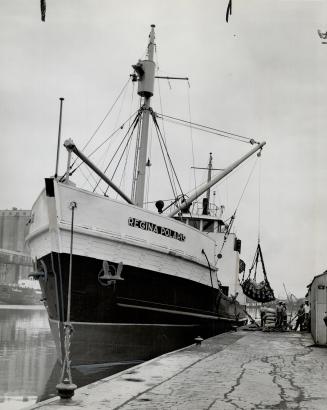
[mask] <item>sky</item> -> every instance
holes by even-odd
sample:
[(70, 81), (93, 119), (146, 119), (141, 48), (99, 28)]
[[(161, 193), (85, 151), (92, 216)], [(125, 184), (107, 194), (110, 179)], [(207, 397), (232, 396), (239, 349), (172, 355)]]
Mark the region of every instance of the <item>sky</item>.
[[(233, 12), (226, 24), (225, 17), (228, 0), (113, 1), (109, 0), (47, 0), (46, 22), (41, 22), (39, 0), (0, 0), (0, 7), (0, 92), (0, 209), (30, 209), (44, 184), (44, 178), (54, 174), (58, 129), (59, 97), (64, 97), (62, 139), (72, 138), (78, 147), (83, 147), (104, 117), (121, 91), (122, 96), (87, 149), (88, 153), (123, 123), (137, 108), (138, 102), (131, 83), (123, 90), (135, 63), (144, 56), (151, 23), (156, 25), (158, 75), (189, 77), (189, 82), (158, 80), (152, 107), (157, 112), (224, 130), (267, 143), (260, 159), (252, 158), (224, 182), (214, 189), (216, 205), (226, 205), (225, 218), (233, 214), (252, 169), (253, 173), (238, 207), (234, 230), (242, 240), (242, 257), (249, 267), (255, 252), (259, 233), (269, 279), (278, 296), (285, 297), (283, 282), (289, 293), (302, 297), (313, 277), (327, 269), (326, 244), (327, 219), (325, 213), (327, 201), (326, 179), (327, 79), (326, 70), (327, 48), (317, 34), (317, 29), (327, 32), (327, 6), (325, 1), (303, 0), (233, 0)], [(214, 167), (223, 168), (251, 149), (251, 145), (163, 122), (162, 126), (172, 158), (184, 189), (187, 193), (194, 187), (194, 172), (190, 166), (206, 167), (210, 151), (214, 154)], [(159, 149), (152, 126), (150, 133), (149, 156), (151, 163), (148, 201), (170, 198), (172, 193), (163, 184), (164, 164), (158, 154)], [(93, 157), (104, 169), (106, 157), (115, 150), (119, 140), (117, 135)], [(76, 172), (76, 182), (89, 189), (82, 175), (87, 176), (92, 185), (93, 180), (86, 169), (82, 173)], [(60, 170), (64, 171), (67, 154), (61, 149)], [(197, 184), (206, 179), (204, 171), (195, 171)], [(127, 177), (122, 181), (122, 189), (130, 190)]]

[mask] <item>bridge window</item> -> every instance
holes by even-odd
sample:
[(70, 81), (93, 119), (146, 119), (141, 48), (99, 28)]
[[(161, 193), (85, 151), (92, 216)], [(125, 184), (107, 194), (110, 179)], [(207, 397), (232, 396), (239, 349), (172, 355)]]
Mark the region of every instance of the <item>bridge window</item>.
[(216, 221), (212, 220), (204, 220), (203, 223), (203, 231), (206, 232), (214, 232), (214, 222)]
[(189, 219), (188, 222), (189, 225), (197, 229), (200, 229), (200, 220), (198, 219)]
[(223, 222), (224, 221), (218, 221), (218, 232), (225, 232), (227, 227), (226, 226)]

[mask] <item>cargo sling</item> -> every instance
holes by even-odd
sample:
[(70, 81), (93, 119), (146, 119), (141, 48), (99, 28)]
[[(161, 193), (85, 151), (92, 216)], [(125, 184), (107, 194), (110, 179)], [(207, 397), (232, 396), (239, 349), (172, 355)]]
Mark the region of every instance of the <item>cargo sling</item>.
[[(258, 302), (264, 303), (269, 302), (275, 300), (273, 289), (272, 289), (268, 280), (265, 268), (260, 242), (259, 241), (256, 251), (252, 265), (249, 271), (248, 277), (244, 281), (244, 276), (241, 284), (244, 294), (250, 298)], [(264, 277), (264, 281), (257, 283), (256, 280), (257, 270), (259, 259), (261, 263)], [(254, 272), (253, 279), (251, 279), (251, 275), (254, 268)]]

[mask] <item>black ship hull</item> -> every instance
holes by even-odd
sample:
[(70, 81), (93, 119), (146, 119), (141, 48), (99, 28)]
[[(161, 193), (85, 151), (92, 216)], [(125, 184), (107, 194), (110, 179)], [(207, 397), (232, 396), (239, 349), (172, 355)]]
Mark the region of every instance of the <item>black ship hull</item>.
[[(88, 257), (74, 255), (72, 266), (71, 319), (74, 330), (71, 342), (71, 356), (73, 364), (104, 363), (131, 360), (145, 360), (192, 343), (197, 335), (205, 338), (230, 329), (234, 324), (243, 324), (245, 320), (239, 304), (226, 296), (218, 289), (175, 276), (126, 265), (122, 268), (121, 279), (103, 279), (103, 261)], [(51, 328), (57, 346), (59, 359), (63, 358), (63, 340), (64, 334), (63, 323), (67, 317), (67, 307), (69, 264), (69, 254), (50, 253), (38, 261), (45, 271), (45, 276), (39, 281), (46, 301)], [(110, 262), (111, 267), (117, 268), (116, 264)]]

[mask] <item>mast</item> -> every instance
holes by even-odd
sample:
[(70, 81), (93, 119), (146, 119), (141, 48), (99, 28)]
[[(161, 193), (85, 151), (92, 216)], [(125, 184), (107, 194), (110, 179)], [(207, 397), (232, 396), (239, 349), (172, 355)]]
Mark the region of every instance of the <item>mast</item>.
[(138, 76), (138, 94), (145, 99), (144, 100), (142, 108), (141, 131), (140, 141), (138, 149), (137, 162), (137, 169), (135, 190), (134, 199), (135, 204), (140, 207), (143, 207), (144, 200), (145, 180), (147, 156), (149, 120), (150, 112), (150, 100), (153, 95), (155, 72), (155, 62), (153, 61), (155, 44), (154, 42), (155, 38), (155, 33), (154, 31), (155, 25), (151, 25), (151, 29), (148, 46), (147, 59), (139, 62), (135, 65), (133, 67)]
[(60, 107), (59, 122), (58, 137), (57, 150), (56, 161), (56, 165), (54, 177), (56, 180), (58, 176), (59, 156), (60, 150), (61, 135), (62, 117), (62, 109), (64, 98), (62, 97), (60, 97)]
[[(207, 182), (208, 184), (211, 180), (212, 168), (212, 155), (211, 151), (209, 155), (208, 172)], [(206, 195), (208, 206), (210, 206), (210, 188), (207, 189)]]

